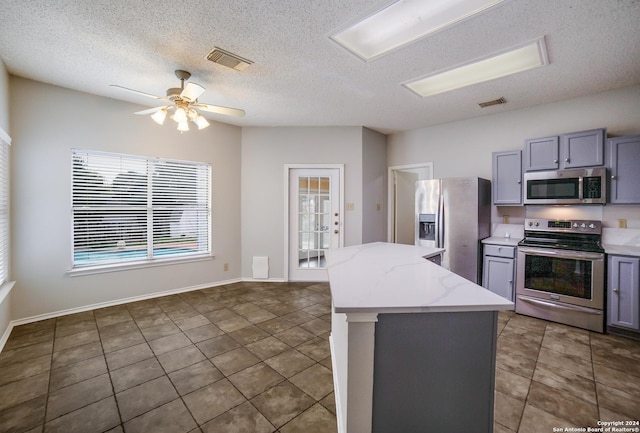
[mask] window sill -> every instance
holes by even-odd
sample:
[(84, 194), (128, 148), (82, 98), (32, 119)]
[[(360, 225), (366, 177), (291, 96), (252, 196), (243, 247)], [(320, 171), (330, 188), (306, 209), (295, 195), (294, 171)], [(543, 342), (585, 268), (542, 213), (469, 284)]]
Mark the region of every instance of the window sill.
[(80, 267), (72, 269), (66, 271), (66, 275), (72, 277), (128, 270), (180, 264), (205, 261), (212, 260), (216, 254), (209, 254), (198, 256), (193, 256), (186, 258), (162, 258), (142, 261), (114, 264)]

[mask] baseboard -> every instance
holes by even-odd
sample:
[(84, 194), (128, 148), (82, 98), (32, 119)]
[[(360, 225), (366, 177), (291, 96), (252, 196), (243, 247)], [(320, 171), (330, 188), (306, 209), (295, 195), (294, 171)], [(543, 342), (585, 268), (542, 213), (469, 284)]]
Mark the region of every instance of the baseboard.
[(244, 277), (246, 278), (241, 278), (242, 282), (284, 282), (288, 281), (283, 278), (274, 278), (262, 279), (252, 278)]
[(7, 327), (4, 333), (0, 339), (0, 353), (1, 353), (9, 337), (14, 326), (13, 322), (10, 322)]
[(78, 313), (97, 309), (155, 298), (170, 295), (219, 286), (240, 282), (242, 280), (238, 278), (210, 283), (158, 292), (137, 296), (109, 301), (48, 313), (15, 320), (11, 321), (9, 327), (13, 327), (39, 321)]
[(342, 407), (340, 401), (340, 394), (337, 392), (339, 388), (337, 385), (338, 381), (336, 362), (335, 350), (333, 341), (333, 337), (331, 334), (329, 337), (330, 352), (331, 356), (333, 378), (334, 388), (334, 396), (336, 408), (337, 430), (338, 433), (347, 433), (345, 426), (341, 423), (343, 422), (342, 411)]

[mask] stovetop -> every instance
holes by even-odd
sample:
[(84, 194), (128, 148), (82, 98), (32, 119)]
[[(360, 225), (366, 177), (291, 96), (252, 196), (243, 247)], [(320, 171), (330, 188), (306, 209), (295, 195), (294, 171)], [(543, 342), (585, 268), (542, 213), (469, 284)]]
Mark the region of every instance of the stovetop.
[(524, 246), (559, 249), (577, 251), (604, 253), (604, 250), (601, 245), (601, 234), (602, 226), (600, 221), (586, 220), (558, 220), (536, 219), (525, 219), (525, 238), (518, 243), (519, 246)]

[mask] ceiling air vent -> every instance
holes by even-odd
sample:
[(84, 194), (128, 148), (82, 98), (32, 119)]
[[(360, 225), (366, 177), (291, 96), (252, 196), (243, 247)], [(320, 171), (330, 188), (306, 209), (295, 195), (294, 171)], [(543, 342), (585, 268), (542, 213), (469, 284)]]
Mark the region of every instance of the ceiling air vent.
[(490, 101), (483, 102), (478, 104), (481, 108), (484, 108), (495, 105), (504, 104), (507, 102), (504, 97), (499, 97), (501, 98)]
[(206, 58), (211, 61), (218, 64), (234, 69), (238, 71), (242, 71), (254, 62), (251, 61), (217, 47), (213, 47), (215, 48), (207, 54)]

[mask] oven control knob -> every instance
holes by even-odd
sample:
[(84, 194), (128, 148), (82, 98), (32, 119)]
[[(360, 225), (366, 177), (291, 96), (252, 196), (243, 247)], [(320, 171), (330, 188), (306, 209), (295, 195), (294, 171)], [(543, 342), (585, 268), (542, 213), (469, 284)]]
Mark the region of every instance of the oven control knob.
[(534, 224), (537, 228), (539, 226), (539, 222), (537, 221), (535, 221)]
[(532, 226), (533, 224), (530, 220), (528, 223), (529, 226)]
[(584, 222), (582, 225), (581, 223), (581, 228), (584, 228), (582, 229), (586, 228), (586, 224)]
[(591, 223), (590, 225), (589, 223), (589, 228), (594, 229), (596, 228), (595, 224)]

